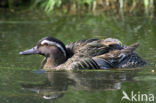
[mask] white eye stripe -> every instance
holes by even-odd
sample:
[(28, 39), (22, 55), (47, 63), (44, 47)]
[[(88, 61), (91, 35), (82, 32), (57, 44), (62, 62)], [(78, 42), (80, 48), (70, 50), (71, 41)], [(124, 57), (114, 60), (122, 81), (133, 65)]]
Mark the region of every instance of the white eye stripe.
[(60, 47), (60, 49), (63, 53), (66, 58), (66, 52), (64, 48), (59, 44), (58, 43), (46, 40), (44, 40), (40, 43), (43, 45), (46, 44), (46, 43), (50, 45), (54, 45), (58, 47), (59, 49)]

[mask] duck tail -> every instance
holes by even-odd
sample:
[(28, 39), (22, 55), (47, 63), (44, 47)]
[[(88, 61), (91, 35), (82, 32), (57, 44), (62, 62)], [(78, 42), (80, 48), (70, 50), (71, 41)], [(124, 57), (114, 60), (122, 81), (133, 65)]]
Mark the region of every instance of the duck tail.
[(127, 54), (128, 53), (130, 53), (134, 51), (139, 45), (138, 41), (137, 43), (131, 44), (133, 45), (128, 46), (125, 48), (120, 51), (123, 52)]

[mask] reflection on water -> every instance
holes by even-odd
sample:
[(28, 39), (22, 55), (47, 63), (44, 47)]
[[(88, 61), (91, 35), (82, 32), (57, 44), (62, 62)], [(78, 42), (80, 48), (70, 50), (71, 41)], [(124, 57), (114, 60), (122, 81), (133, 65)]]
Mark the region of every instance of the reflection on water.
[(97, 71), (91, 72), (73, 72), (69, 71), (71, 72), (50, 72), (46, 73), (47, 77), (47, 80), (41, 84), (26, 84), (26, 83), (21, 85), (24, 90), (28, 90), (36, 93), (41, 96), (45, 99), (55, 99), (63, 96), (66, 92), (69, 86), (77, 90), (94, 91), (114, 90), (117, 90), (121, 89), (122, 83), (124, 81), (133, 81), (133, 78), (136, 73), (137, 72), (112, 72), (108, 71), (106, 72), (102, 71), (96, 72)]
[[(121, 101), (122, 93), (123, 89), (126, 93), (130, 93), (131, 91), (149, 94), (153, 93), (156, 97), (156, 72), (151, 72), (152, 70), (156, 71), (156, 28), (156, 22), (155, 18), (151, 19), (144, 17), (125, 17), (124, 19), (118, 18), (111, 16), (79, 16), (67, 17), (69, 16), (61, 17), (50, 17), (46, 18), (40, 16), (41, 14), (36, 16), (29, 14), (14, 13), (5, 15), (4, 13), (0, 15), (0, 102), (3, 103), (67, 103), (120, 103)], [(140, 45), (136, 51), (149, 65), (147, 65), (137, 72), (136, 70), (130, 71), (96, 71), (64, 72), (49, 72), (44, 74), (42, 73), (33, 73), (32, 71), (38, 69), (43, 58), (44, 57), (36, 55), (28, 56), (18, 56), (19, 51), (29, 48), (33, 47), (38, 40), (45, 36), (51, 36), (57, 38), (62, 41), (66, 44), (75, 41), (87, 38), (106, 38), (108, 37), (117, 38), (122, 41), (123, 44), (128, 45), (139, 41)]]

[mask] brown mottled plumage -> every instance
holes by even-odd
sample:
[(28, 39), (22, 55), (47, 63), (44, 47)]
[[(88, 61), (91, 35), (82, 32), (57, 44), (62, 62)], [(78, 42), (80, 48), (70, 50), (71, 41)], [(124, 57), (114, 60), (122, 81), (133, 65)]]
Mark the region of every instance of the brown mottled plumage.
[(138, 46), (140, 44), (136, 43), (134, 44), (129, 46), (125, 46), (121, 45), (119, 40), (110, 38), (104, 39), (90, 39), (82, 40), (75, 42), (69, 44), (65, 46), (62, 42), (54, 38), (49, 37), (45, 37), (40, 40), (34, 48), (23, 52), (20, 52), (21, 55), (32, 54), (40, 54), (46, 57), (45, 58), (44, 60), (43, 60), (41, 68), (45, 69), (46, 70), (54, 70), (52, 69), (59, 70), (66, 70), (85, 69), (103, 69), (114, 68), (131, 67), (135, 67), (144, 65), (145, 63), (134, 51)]
[(129, 46), (127, 46), (127, 47), (120, 50), (113, 50), (107, 53), (97, 56), (95, 57), (98, 58), (102, 58), (107, 60), (108, 59), (112, 59), (124, 57), (130, 55), (139, 45), (140, 44), (136, 43), (134, 44), (133, 44)]

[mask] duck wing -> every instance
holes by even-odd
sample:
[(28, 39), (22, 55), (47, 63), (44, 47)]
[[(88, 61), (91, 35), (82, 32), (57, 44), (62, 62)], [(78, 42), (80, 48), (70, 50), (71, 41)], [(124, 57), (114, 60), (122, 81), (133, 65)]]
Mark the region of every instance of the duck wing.
[(142, 59), (133, 52), (139, 45), (140, 44), (136, 43), (119, 50), (113, 50), (107, 53), (93, 57), (86, 55), (85, 56), (81, 53), (79, 53), (75, 54), (64, 63), (55, 68), (57, 69), (56, 70), (72, 70), (89, 69), (102, 69), (115, 68), (130, 67), (141, 66), (143, 62), (144, 63), (145, 63)]
[(86, 56), (86, 55), (92, 57), (104, 54), (110, 51), (118, 49), (117, 50), (123, 49), (123, 46), (121, 45), (119, 40), (117, 39), (108, 38), (106, 39), (90, 39), (82, 40), (72, 43), (66, 45), (67, 50), (70, 55), (69, 57), (70, 57), (76, 54), (80, 54)]
[(127, 46), (127, 47), (120, 50), (114, 50), (109, 52), (102, 55), (97, 56), (95, 57), (106, 59), (107, 60), (117, 58), (123, 58), (131, 54), (139, 45), (140, 44), (137, 43), (133, 44), (129, 46)]
[(73, 55), (79, 51), (79, 49), (80, 49), (89, 43), (94, 42), (92, 41), (97, 41), (100, 39), (96, 39), (92, 38), (91, 39), (87, 39), (81, 40), (71, 43), (67, 44), (66, 47), (69, 57), (73, 56)]
[(93, 60), (97, 62), (96, 63), (101, 67), (99, 68), (104, 68), (105, 70), (105, 63), (110, 64), (111, 67), (112, 65), (112, 68), (131, 67), (141, 66), (142, 65), (146, 63), (135, 53), (134, 54), (134, 50), (139, 46), (139, 43), (135, 43), (120, 50), (115, 50), (108, 52), (108, 53), (93, 57)]

